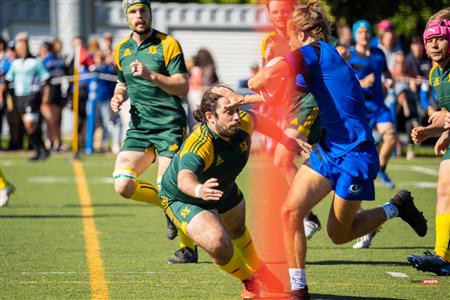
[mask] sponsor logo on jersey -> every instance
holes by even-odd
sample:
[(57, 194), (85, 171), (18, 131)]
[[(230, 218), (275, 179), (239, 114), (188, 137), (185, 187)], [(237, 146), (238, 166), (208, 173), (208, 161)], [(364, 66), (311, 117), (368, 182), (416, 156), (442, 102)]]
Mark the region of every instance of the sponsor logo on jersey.
[(224, 161), (220, 155), (218, 155), (216, 162), (216, 166), (217, 166), (221, 165)]
[(128, 48), (126, 49), (125, 50), (123, 54), (124, 57), (131, 55), (132, 55), (132, 51)]
[(154, 46), (150, 46), (148, 50), (148, 53), (152, 54), (156, 54), (157, 52), (157, 46), (153, 45)]
[(190, 213), (190, 209), (187, 207), (185, 207), (181, 212), (182, 217), (185, 218), (186, 218), (186, 216)]
[(240, 146), (241, 152), (246, 152), (248, 150), (248, 146), (246, 142), (244, 140), (241, 144), (240, 142)]

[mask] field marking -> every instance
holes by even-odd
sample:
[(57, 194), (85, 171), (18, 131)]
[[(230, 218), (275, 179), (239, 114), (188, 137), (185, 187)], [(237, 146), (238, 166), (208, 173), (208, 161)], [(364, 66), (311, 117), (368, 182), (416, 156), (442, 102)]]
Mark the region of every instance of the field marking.
[(81, 212), (83, 221), (83, 225), (86, 250), (86, 254), (89, 272), (91, 291), (91, 299), (108, 299), (108, 291), (102, 259), (100, 253), (100, 248), (97, 236), (97, 231), (94, 219), (94, 213), (86, 179), (82, 164), (78, 161), (73, 161), (73, 166), (79, 194), (81, 206)]
[(393, 277), (401, 278), (405, 278), (410, 277), (404, 273), (400, 272), (386, 272)]
[(437, 177), (438, 175), (438, 170), (432, 168), (416, 165), (401, 166), (399, 165), (390, 164), (389, 167), (389, 169), (400, 171), (408, 170), (423, 174), (429, 175)]
[[(59, 176), (33, 176), (27, 178), (28, 182), (34, 183), (45, 184), (58, 184), (56, 183), (65, 184), (71, 184), (76, 183), (76, 179), (67, 177)], [(96, 184), (105, 184), (112, 185), (113, 183), (113, 178), (111, 177), (96, 177), (98, 178), (93, 178), (88, 181), (89, 183)]]

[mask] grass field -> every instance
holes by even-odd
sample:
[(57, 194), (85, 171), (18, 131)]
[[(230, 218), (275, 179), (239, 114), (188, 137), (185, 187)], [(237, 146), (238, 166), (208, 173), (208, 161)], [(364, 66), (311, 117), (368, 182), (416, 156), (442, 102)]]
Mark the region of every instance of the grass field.
[[(2, 170), (17, 189), (8, 207), (0, 209), (0, 271), (0, 299), (93, 299), (97, 298), (120, 299), (239, 299), (241, 287), (237, 280), (215, 268), (206, 254), (200, 250), (199, 264), (193, 265), (167, 265), (166, 261), (174, 252), (176, 244), (165, 239), (165, 222), (161, 209), (119, 198), (113, 191), (111, 175), (114, 157), (99, 155), (84, 157), (80, 164), (72, 164), (68, 156), (54, 155), (47, 162), (29, 163), (25, 155), (13, 153), (0, 153)], [(326, 236), (326, 230), (322, 229), (309, 243), (307, 273), (310, 290), (314, 299), (450, 299), (450, 279), (416, 271), (406, 263), (406, 256), (411, 253), (419, 254), (426, 249), (434, 248), (434, 229), (435, 185), (439, 159), (418, 159), (411, 161), (393, 159), (388, 170), (397, 184), (396, 189), (407, 188), (414, 193), (417, 203), (428, 220), (429, 231), (426, 237), (420, 238), (398, 218), (385, 224), (370, 249), (354, 250), (351, 243), (340, 246), (334, 246)], [(264, 172), (264, 163), (255, 156), (238, 180), (250, 206), (258, 204), (258, 187), (249, 178), (249, 172)], [(367, 204), (367, 208), (379, 205), (389, 199), (395, 192), (387, 190), (377, 183), (377, 201)], [(315, 210), (324, 224), (328, 213), (330, 199), (325, 199)], [(282, 263), (273, 257), (264, 257), (265, 249), (259, 249), (271, 269)], [(153, 182), (155, 171), (153, 167), (144, 178)], [(438, 284), (423, 284), (424, 279), (439, 279)], [(252, 231), (252, 210), (248, 209), (249, 223)], [(260, 237), (255, 235), (256, 245)], [(403, 277), (391, 276), (400, 273)]]

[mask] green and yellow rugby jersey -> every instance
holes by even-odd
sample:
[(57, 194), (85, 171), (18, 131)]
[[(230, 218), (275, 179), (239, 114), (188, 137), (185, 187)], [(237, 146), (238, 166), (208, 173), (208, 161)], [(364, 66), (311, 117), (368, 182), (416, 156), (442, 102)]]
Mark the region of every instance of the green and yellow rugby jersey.
[(150, 37), (143, 41), (139, 46), (133, 38), (131, 34), (116, 45), (114, 53), (114, 57), (118, 70), (118, 80), (127, 84), (127, 93), (131, 100), (131, 117), (130, 128), (137, 128), (163, 130), (171, 127), (175, 124), (179, 126), (186, 126), (186, 116), (179, 97), (166, 93), (151, 81), (132, 76), (130, 65), (133, 61), (138, 60), (149, 69), (166, 76), (170, 76), (179, 73), (183, 74), (187, 73), (183, 53), (180, 45), (173, 37), (153, 29)]
[[(236, 201), (240, 201), (242, 197), (241, 193), (236, 184), (235, 180), (247, 163), (250, 152), (251, 144), (251, 137), (254, 127), (254, 120), (248, 112), (240, 111), (240, 127), (238, 132), (232, 140), (228, 143), (222, 139), (204, 123), (191, 133), (182, 146), (180, 151), (176, 154), (167, 170), (164, 174), (162, 180), (161, 196), (168, 198), (169, 202), (174, 201), (179, 201), (187, 203), (191, 203), (207, 209), (212, 208), (216, 208), (221, 212), (233, 207), (237, 204)], [(211, 178), (217, 178), (220, 185), (218, 189), (224, 192), (223, 197), (218, 201), (206, 201), (202, 199), (189, 196), (180, 191), (178, 187), (178, 172), (186, 169), (194, 172), (201, 183)]]
[[(448, 62), (446, 66), (442, 69), (438, 66), (433, 67), (430, 71), (430, 75), (429, 78), (430, 84), (434, 91), (440, 107), (445, 110), (450, 111), (450, 62)], [(442, 158), (444, 160), (450, 159), (450, 146), (448, 146), (446, 152)]]
[(442, 69), (437, 65), (433, 67), (430, 71), (430, 77), (429, 75), (430, 84), (434, 91), (435, 91), (436, 97), (438, 101), (441, 108), (445, 108), (448, 111), (450, 111), (450, 62), (448, 62), (446, 66)]

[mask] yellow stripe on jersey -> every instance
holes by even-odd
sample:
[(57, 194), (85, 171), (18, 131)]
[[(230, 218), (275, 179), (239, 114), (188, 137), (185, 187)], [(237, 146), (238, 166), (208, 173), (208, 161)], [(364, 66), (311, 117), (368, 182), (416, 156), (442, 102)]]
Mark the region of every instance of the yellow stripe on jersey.
[(274, 32), (269, 32), (263, 39), (261, 44), (260, 55), (261, 53), (261, 57), (264, 61), (266, 54), (266, 49), (268, 40), (272, 37), (276, 35), (276, 33)]
[(205, 165), (204, 170), (208, 169), (211, 165), (214, 159), (214, 149), (211, 135), (206, 128), (202, 125), (197, 128), (188, 138), (185, 142), (185, 144), (182, 149), (180, 155), (180, 160), (187, 153), (194, 153), (198, 156), (203, 160)]
[(174, 38), (169, 35), (168, 35), (161, 33), (157, 33), (157, 37), (161, 40), (163, 49), (163, 51), (165, 62), (166, 67), (167, 67), (171, 60), (182, 53), (181, 47), (178, 42)]
[(319, 110), (317, 106), (313, 108), (311, 112), (308, 116), (305, 122), (297, 127), (297, 131), (298, 131), (307, 137), (309, 137), (310, 133), (310, 129), (311, 127), (314, 123), (316, 121)]
[(120, 41), (116, 46), (114, 50), (114, 60), (117, 67), (120, 71), (123, 71), (123, 69), (120, 63), (120, 56), (119, 58), (120, 50), (121, 46), (128, 41), (131, 37), (131, 34)]
[(244, 111), (240, 111), (240, 128), (246, 132), (251, 136), (254, 130), (254, 123), (252, 118), (250, 114)]
[(431, 68), (429, 74), (429, 85), (431, 86), (435, 86), (432, 81), (432, 75), (434, 71), (438, 66), (437, 64)]

